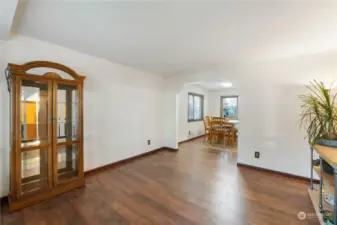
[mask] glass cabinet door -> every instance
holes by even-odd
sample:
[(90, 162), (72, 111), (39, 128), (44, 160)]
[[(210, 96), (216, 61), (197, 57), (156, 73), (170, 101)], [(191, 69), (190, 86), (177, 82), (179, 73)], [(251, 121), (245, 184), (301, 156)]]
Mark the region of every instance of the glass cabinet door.
[(18, 113), (20, 124), (18, 128), (19, 133), (18, 137), (19, 141), (17, 163), (20, 167), (20, 174), (18, 174), (20, 184), (20, 188), (17, 189), (19, 195), (27, 194), (43, 188), (47, 188), (52, 186), (52, 169), (50, 165), (52, 165), (52, 123), (51, 118), (52, 110), (52, 84), (50, 81), (28, 80), (21, 80), (19, 100)]
[(58, 184), (69, 180), (79, 176), (79, 151), (80, 147), (79, 136), (79, 95), (77, 85), (58, 83), (60, 82), (55, 82), (54, 87), (54, 97), (55, 101), (54, 104), (55, 108), (54, 111), (55, 115), (54, 120), (54, 140), (55, 146), (54, 157), (54, 165), (56, 165), (54, 169), (55, 182)]

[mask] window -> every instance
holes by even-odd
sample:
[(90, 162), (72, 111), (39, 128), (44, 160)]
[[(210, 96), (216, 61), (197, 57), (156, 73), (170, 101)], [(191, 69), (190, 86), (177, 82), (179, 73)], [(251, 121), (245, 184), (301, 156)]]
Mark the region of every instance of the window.
[(221, 117), (232, 119), (238, 119), (238, 96), (224, 96), (226, 97), (221, 97)]
[(201, 121), (203, 118), (203, 113), (204, 115), (203, 109), (204, 111), (204, 96), (202, 95), (197, 94), (193, 93), (188, 93), (188, 122), (199, 121)]

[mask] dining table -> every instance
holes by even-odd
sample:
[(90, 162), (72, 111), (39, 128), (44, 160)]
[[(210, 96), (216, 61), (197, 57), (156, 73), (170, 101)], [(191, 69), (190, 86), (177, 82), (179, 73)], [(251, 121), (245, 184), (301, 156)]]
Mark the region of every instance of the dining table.
[(229, 120), (226, 122), (234, 124), (235, 128), (237, 129), (239, 124), (239, 120)]

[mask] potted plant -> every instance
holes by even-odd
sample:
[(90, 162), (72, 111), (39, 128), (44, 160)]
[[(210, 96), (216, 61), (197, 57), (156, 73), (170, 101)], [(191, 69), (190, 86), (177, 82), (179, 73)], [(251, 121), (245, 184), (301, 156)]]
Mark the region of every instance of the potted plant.
[(302, 106), (301, 104), (302, 111), (300, 123), (300, 126), (305, 128), (307, 133), (307, 137), (311, 146), (318, 144), (337, 148), (337, 137), (336, 133), (337, 123), (337, 113), (336, 100), (337, 94), (332, 94), (331, 89), (332, 85), (328, 88), (321, 82), (315, 80), (310, 82), (310, 85), (306, 87), (310, 90), (309, 94), (299, 96), (302, 102)]
[(334, 221), (332, 212), (326, 211), (324, 212), (323, 213), (323, 219), (326, 224), (327, 225), (334, 225)]
[(334, 225), (333, 219), (328, 219), (326, 223), (326, 225)]

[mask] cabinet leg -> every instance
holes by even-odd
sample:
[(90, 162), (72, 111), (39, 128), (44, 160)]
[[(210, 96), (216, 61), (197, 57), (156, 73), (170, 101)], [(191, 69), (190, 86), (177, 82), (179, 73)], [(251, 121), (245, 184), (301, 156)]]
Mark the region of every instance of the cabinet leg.
[(320, 182), (319, 197), (319, 207), (321, 214), (323, 211), (323, 203), (322, 198), (323, 182), (323, 177), (322, 179), (323, 175), (322, 177), (323, 173), (323, 160), (320, 156)]

